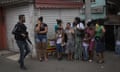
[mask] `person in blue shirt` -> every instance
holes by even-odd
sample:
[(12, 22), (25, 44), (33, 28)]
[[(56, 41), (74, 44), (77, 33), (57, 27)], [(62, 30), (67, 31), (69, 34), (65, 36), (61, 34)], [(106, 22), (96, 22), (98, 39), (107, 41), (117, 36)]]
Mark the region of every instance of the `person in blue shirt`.
[(57, 29), (62, 28), (63, 30), (62, 22), (63, 21), (59, 19), (55, 20), (57, 21), (57, 23), (54, 27), (55, 33), (57, 32)]

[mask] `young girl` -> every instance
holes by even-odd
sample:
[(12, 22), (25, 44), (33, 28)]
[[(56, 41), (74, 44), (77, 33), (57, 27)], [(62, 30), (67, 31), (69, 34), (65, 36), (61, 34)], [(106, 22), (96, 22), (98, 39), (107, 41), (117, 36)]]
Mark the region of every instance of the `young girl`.
[(63, 37), (63, 33), (61, 28), (58, 28), (56, 34), (56, 46), (57, 56), (58, 60), (61, 60), (62, 58), (62, 50), (63, 52), (62, 45)]
[(87, 61), (89, 56), (88, 57), (88, 53), (89, 41), (89, 34), (87, 33), (85, 33), (85, 35), (83, 39), (83, 60), (86, 61)]

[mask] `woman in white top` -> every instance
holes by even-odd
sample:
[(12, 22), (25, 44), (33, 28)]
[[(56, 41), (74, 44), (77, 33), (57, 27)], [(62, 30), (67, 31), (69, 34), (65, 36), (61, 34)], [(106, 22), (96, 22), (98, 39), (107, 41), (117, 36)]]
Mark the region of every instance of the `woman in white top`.
[(76, 17), (74, 22), (76, 26), (75, 25), (74, 30), (75, 34), (74, 32), (75, 38), (75, 51), (74, 58), (78, 60), (82, 59), (82, 39), (84, 34), (84, 30), (85, 28), (79, 17)]

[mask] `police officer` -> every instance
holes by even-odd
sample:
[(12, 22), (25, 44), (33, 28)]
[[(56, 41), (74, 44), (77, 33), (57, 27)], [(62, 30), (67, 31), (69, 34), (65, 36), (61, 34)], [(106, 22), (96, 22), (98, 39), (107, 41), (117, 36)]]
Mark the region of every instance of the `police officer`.
[(30, 50), (28, 46), (27, 39), (29, 42), (28, 35), (27, 28), (24, 23), (25, 23), (25, 15), (19, 15), (19, 21), (15, 26), (12, 32), (12, 33), (15, 37), (16, 42), (18, 47), (19, 47), (20, 53), (20, 57), (18, 63), (19, 61), (20, 67), (21, 69), (26, 70), (27, 69), (24, 64), (24, 58), (29, 54)]

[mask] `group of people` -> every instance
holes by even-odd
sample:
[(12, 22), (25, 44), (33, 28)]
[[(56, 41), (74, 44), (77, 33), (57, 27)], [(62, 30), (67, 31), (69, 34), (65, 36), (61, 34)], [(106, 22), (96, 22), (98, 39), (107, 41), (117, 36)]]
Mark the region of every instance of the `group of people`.
[(73, 23), (69, 23), (69, 22), (67, 23), (65, 29), (64, 29), (62, 24), (62, 20), (57, 19), (57, 25), (55, 25), (55, 32), (56, 36), (55, 34), (56, 48), (57, 56), (58, 60), (61, 60), (63, 56), (63, 53), (67, 55), (67, 60), (80, 60), (92, 62), (93, 60), (94, 53), (96, 50), (97, 62), (99, 63), (103, 63), (104, 61), (104, 54), (103, 56), (104, 48), (104, 37), (105, 29), (103, 25), (104, 22), (100, 19), (92, 21), (88, 21), (87, 26), (86, 28), (85, 26), (82, 21), (81, 21), (79, 17), (77, 17), (75, 18)]
[[(81, 60), (88, 61), (92, 62), (94, 54), (94, 51), (96, 51), (97, 61), (98, 63), (102, 63), (104, 62), (104, 58), (103, 54), (104, 50), (103, 37), (104, 37), (105, 29), (103, 25), (102, 26), (103, 22), (100, 20), (96, 20), (95, 22), (89, 21), (86, 28), (84, 24), (83, 24), (79, 17), (76, 17), (73, 23), (67, 23), (65, 29), (64, 29), (62, 20), (58, 19), (56, 20), (57, 22), (57, 26), (56, 24), (54, 28), (55, 30), (55, 35), (56, 51), (58, 60), (61, 60), (63, 58), (63, 54), (66, 54), (68, 60)], [(25, 15), (19, 15), (19, 21), (15, 26), (12, 32), (12, 33), (15, 37), (16, 42), (20, 50), (20, 58), (18, 62), (20, 64), (20, 68), (25, 70), (26, 68), (24, 64), (24, 59), (30, 52), (29, 46), (28, 45), (28, 41), (31, 45), (32, 43), (29, 38), (29, 33), (27, 32), (27, 28), (24, 23), (25, 23)], [(47, 48), (47, 38), (48, 28), (47, 24), (43, 22), (43, 17), (39, 17), (36, 25), (35, 26), (35, 35), (36, 51), (38, 60), (43, 61), (48, 61), (48, 56), (46, 48)]]

